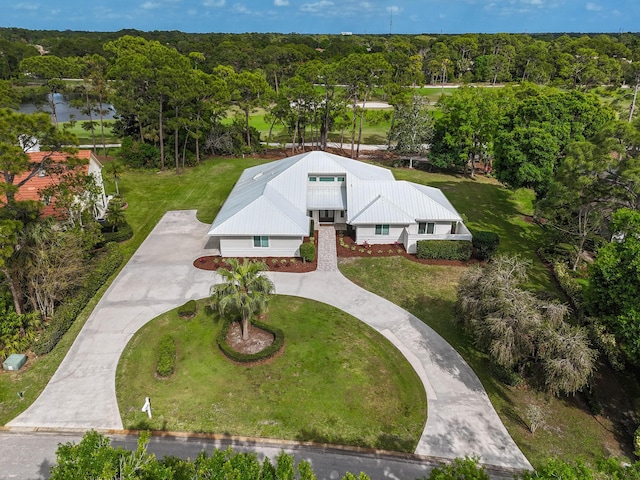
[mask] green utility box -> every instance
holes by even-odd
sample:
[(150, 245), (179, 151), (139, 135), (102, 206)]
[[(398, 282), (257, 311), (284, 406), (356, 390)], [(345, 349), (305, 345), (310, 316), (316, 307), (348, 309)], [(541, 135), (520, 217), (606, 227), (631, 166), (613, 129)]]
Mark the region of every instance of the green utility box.
[(27, 356), (23, 354), (11, 354), (2, 364), (4, 370), (15, 371), (19, 370), (27, 361)]

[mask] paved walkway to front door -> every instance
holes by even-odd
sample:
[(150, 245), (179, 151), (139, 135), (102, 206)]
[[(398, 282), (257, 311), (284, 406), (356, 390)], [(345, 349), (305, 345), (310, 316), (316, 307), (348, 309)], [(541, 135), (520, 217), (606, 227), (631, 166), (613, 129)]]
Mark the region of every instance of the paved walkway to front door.
[[(31, 428), (119, 430), (123, 428), (116, 399), (115, 376), (118, 362), (124, 348), (135, 332), (150, 320), (188, 300), (206, 297), (218, 275), (192, 267), (195, 258), (208, 254), (206, 233), (208, 226), (197, 221), (195, 211), (168, 211), (120, 273), (98, 303), (64, 360), (39, 398), (24, 412), (7, 425), (17, 428)], [(486, 464), (530, 470), (530, 464), (512, 440), (494, 409), (476, 375), (455, 350), (441, 337), (416, 317), (392, 303), (353, 284), (338, 271), (335, 255), (335, 237), (330, 228), (320, 230), (319, 261), (329, 269), (302, 274), (270, 272), (278, 293), (314, 299), (344, 310), (379, 331), (402, 352), (418, 374), (424, 386), (428, 402), (428, 419), (415, 453), (449, 459), (475, 454)]]

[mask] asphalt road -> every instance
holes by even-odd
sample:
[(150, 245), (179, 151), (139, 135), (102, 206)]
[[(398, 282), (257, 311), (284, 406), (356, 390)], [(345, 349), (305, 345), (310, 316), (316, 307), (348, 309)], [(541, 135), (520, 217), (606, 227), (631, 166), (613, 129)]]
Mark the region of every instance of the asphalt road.
[[(255, 452), (260, 461), (266, 456), (273, 460), (281, 451), (294, 455), (296, 463), (304, 459), (311, 463), (318, 480), (330, 480), (341, 479), (347, 471), (356, 475), (363, 471), (373, 480), (412, 480), (426, 477), (437, 462), (432, 460), (409, 456), (397, 456), (348, 451), (311, 446), (262, 443), (183, 437), (151, 437), (148, 450), (160, 458), (169, 455), (184, 458), (195, 458), (202, 450), (211, 453), (214, 448), (225, 449), (230, 445), (235, 451), (246, 452)], [(78, 433), (66, 433), (0, 432), (0, 480), (16, 479), (23, 480), (39, 480), (49, 478), (50, 467), (55, 464), (55, 452), (59, 443), (80, 442), (82, 435)], [(137, 435), (109, 435), (114, 446), (120, 446), (132, 450), (136, 448)], [(491, 470), (491, 477), (497, 480), (513, 479), (512, 473)]]

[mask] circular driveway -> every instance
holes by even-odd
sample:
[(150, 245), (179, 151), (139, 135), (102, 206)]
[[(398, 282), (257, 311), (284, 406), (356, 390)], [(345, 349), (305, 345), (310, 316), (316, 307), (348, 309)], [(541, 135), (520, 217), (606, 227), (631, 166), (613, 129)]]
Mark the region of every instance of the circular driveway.
[[(196, 211), (168, 211), (125, 266), (98, 303), (64, 360), (38, 399), (24, 412), (7, 424), (13, 428), (43, 428), (67, 430), (123, 430), (115, 390), (115, 374), (120, 355), (135, 332), (153, 318), (192, 299), (205, 298), (217, 277), (214, 273), (193, 268), (192, 260), (208, 254), (206, 248), (208, 226), (197, 221)], [(357, 286), (345, 278), (335, 267), (334, 239), (330, 230), (322, 230), (320, 234), (319, 262), (324, 268), (305, 274), (269, 273), (275, 284), (277, 293), (314, 299), (342, 309), (378, 330), (402, 352), (419, 375), (427, 394), (428, 418), (415, 454), (449, 459), (476, 454), (485, 464), (518, 469), (531, 469), (531, 466), (509, 435), (489, 400), (478, 378), (458, 353), (441, 337), (417, 318), (394, 304)]]

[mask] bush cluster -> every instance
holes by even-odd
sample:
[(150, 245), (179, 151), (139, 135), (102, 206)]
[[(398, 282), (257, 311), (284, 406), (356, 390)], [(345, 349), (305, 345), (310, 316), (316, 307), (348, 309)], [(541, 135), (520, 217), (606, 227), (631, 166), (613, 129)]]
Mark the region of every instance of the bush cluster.
[(193, 317), (196, 313), (197, 308), (197, 304), (195, 300), (190, 300), (183, 305), (179, 307), (177, 312), (180, 317)]
[(314, 243), (309, 242), (303, 243), (300, 247), (300, 255), (304, 261), (309, 262), (313, 262), (315, 258), (316, 253), (316, 249)]
[(161, 377), (167, 377), (174, 373), (176, 360), (176, 346), (174, 338), (171, 335), (167, 334), (160, 339), (158, 346), (157, 354), (156, 373)]
[(499, 237), (496, 233), (488, 231), (479, 231), (473, 233), (472, 241), (472, 245), (476, 250), (477, 255), (480, 260), (490, 260), (496, 252), (499, 246)]
[(421, 240), (417, 242), (417, 250), (416, 254), (418, 258), (427, 259), (434, 259), (457, 260), (467, 261), (471, 258), (472, 250), (472, 243), (468, 241), (458, 240)]
[(217, 340), (218, 347), (230, 359), (240, 363), (250, 363), (265, 359), (271, 358), (280, 351), (284, 344), (284, 332), (279, 328), (257, 321), (252, 322), (253, 325), (274, 335), (274, 342), (268, 347), (260, 352), (253, 354), (244, 354), (236, 351), (227, 344), (226, 340), (231, 323), (228, 320), (224, 325), (219, 334)]
[(112, 231), (111, 225), (103, 227), (102, 231), (103, 239), (103, 243), (117, 242), (116, 243), (125, 241), (129, 239), (133, 236), (133, 230), (131, 226), (126, 222), (117, 227), (116, 231)]
[(40, 355), (48, 353), (55, 347), (62, 337), (69, 329), (77, 317), (96, 293), (119, 267), (123, 260), (123, 255), (117, 243), (110, 243), (104, 246), (103, 251), (89, 268), (90, 272), (83, 284), (77, 291), (74, 296), (59, 306), (56, 310), (48, 327), (38, 339), (33, 348), (35, 354)]

